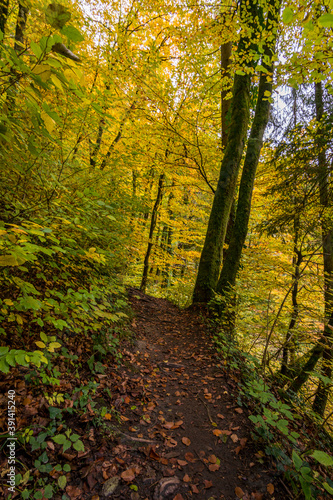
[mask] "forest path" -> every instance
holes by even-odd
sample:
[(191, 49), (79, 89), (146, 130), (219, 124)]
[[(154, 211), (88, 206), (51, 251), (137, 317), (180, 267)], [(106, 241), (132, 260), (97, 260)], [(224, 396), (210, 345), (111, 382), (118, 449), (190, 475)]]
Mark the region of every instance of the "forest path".
[[(285, 498), (286, 494), (282, 489), (273, 466), (265, 463), (264, 456), (255, 446), (250, 436), (250, 424), (245, 409), (239, 406), (237, 394), (239, 390), (237, 376), (227, 370), (213, 349), (207, 329), (196, 312), (182, 311), (166, 300), (150, 297), (134, 289), (130, 289), (130, 300), (136, 316), (132, 325), (136, 338), (135, 354), (127, 353), (130, 357), (127, 369), (128, 381), (128, 408), (123, 415), (123, 423), (119, 453), (125, 453), (127, 465), (132, 458), (132, 465), (121, 477), (130, 483), (131, 478), (139, 490), (117, 498), (124, 498), (161, 500), (166, 499), (178, 500), (192, 498), (233, 500), (238, 498), (259, 500)], [(135, 404), (136, 399), (142, 406)]]

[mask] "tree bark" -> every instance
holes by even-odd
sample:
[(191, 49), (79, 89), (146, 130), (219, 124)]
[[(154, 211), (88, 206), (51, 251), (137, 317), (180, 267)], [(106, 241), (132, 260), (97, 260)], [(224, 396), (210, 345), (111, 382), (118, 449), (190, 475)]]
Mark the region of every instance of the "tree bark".
[(156, 226), (159, 207), (162, 201), (163, 195), (163, 189), (165, 176), (163, 172), (159, 177), (157, 194), (153, 209), (152, 211), (149, 235), (147, 250), (145, 255), (144, 262), (143, 273), (140, 288), (141, 291), (145, 292), (146, 290), (148, 276), (149, 266), (149, 261), (151, 252), (153, 245), (153, 236), (154, 230)]
[(0, 29), (3, 34), (5, 33), (5, 27), (8, 15), (9, 1), (10, 0), (0, 0)]
[[(199, 264), (198, 272), (193, 294), (193, 303), (208, 303), (213, 296), (218, 279), (221, 264), (222, 252), (230, 211), (236, 188), (238, 175), (246, 138), (250, 115), (250, 88), (251, 78), (250, 74), (236, 74), (234, 78), (229, 134), (229, 138), (221, 165), (220, 174), (214, 198), (209, 220), (204, 244)], [(253, 0), (246, 2), (241, 2), (241, 16), (243, 20), (245, 29), (238, 43), (237, 52), (241, 57), (254, 49), (252, 40), (257, 36), (257, 3)], [(247, 61), (247, 66), (255, 65), (253, 61)]]
[(228, 141), (229, 123), (229, 114), (231, 103), (231, 99), (226, 99), (226, 97), (229, 92), (229, 88), (228, 81), (226, 81), (230, 79), (230, 62), (232, 47), (232, 42), (227, 42), (221, 45), (221, 74), (222, 80), (221, 103), (221, 142), (222, 148), (226, 147)]
[(235, 284), (243, 248), (247, 234), (250, 215), (253, 187), (263, 141), (263, 136), (268, 122), (270, 109), (270, 103), (267, 97), (271, 95), (272, 89), (272, 78), (274, 67), (272, 59), (275, 51), (275, 47), (277, 32), (277, 26), (279, 15), (280, 5), (273, 3), (272, 8), (268, 13), (267, 24), (267, 31), (270, 30), (273, 39), (266, 43), (264, 54), (268, 58), (269, 62), (262, 61), (265, 71), (260, 73), (258, 96), (253, 123), (248, 141), (247, 148), (241, 180), (235, 220), (228, 250), (225, 259), (220, 277), (216, 289), (217, 292), (226, 295)]
[(285, 343), (282, 353), (282, 360), (280, 374), (285, 377), (289, 375), (289, 369), (288, 367), (290, 355), (296, 349), (293, 349), (294, 342), (292, 342), (293, 330), (295, 327), (299, 313), (298, 302), (298, 293), (300, 274), (300, 269), (303, 259), (302, 252), (298, 248), (299, 228), (300, 230), (299, 215), (296, 215), (294, 221), (294, 252), (293, 261), (294, 269), (292, 277), (293, 282), (292, 295), (292, 312)]
[(15, 34), (15, 40), (14, 49), (16, 52), (20, 52), (23, 48), (24, 40), (24, 33), (26, 25), (28, 13), (29, 12), (28, 8), (20, 4), (19, 3), (19, 7), (17, 20)]

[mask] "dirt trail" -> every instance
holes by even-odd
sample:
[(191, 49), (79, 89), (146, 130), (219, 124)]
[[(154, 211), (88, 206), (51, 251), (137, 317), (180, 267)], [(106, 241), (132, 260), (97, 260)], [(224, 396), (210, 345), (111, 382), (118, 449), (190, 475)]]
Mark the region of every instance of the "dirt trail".
[[(127, 465), (131, 454), (132, 466), (127, 469), (129, 477), (134, 476), (139, 491), (126, 494), (125, 489), (113, 498), (150, 499), (155, 500), (169, 499), (176, 500), (195, 498), (200, 500), (211, 499), (280, 499), (288, 496), (284, 490), (272, 465), (264, 462), (263, 455), (252, 441), (250, 434), (251, 427), (244, 408), (239, 405), (237, 377), (229, 373), (214, 351), (207, 330), (197, 314), (192, 311), (181, 311), (166, 300), (149, 297), (133, 288), (130, 292), (131, 303), (136, 314), (133, 326), (137, 341), (127, 368), (127, 387), (131, 387), (132, 396), (125, 411), (119, 453), (125, 453)], [(141, 400), (141, 408), (132, 402)], [(138, 394), (136, 385), (141, 388)]]

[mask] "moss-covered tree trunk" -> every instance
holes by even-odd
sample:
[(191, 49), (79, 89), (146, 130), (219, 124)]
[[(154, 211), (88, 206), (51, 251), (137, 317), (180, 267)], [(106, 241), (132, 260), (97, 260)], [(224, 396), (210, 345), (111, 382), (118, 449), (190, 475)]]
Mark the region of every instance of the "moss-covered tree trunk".
[(270, 34), (266, 43), (262, 64), (266, 70), (261, 72), (260, 77), (257, 101), (254, 118), (248, 142), (240, 186), (235, 220), (229, 245), (228, 251), (226, 255), (220, 277), (216, 289), (216, 291), (225, 295), (235, 284), (243, 248), (247, 234), (250, 215), (253, 187), (263, 141), (263, 136), (269, 119), (270, 103), (268, 98), (272, 92), (273, 60), (277, 32), (280, 4), (273, 0), (267, 19), (267, 30)]
[[(221, 263), (221, 255), (231, 208), (236, 188), (238, 175), (246, 138), (250, 115), (250, 88), (251, 78), (249, 73), (241, 74), (236, 73), (234, 79), (232, 103), (231, 107), (229, 133), (228, 140), (221, 165), (220, 174), (214, 197), (203, 248), (201, 255), (193, 296), (193, 303), (207, 303), (212, 297), (217, 284)], [(247, 67), (255, 64), (251, 59), (251, 49), (254, 49), (257, 32), (257, 3), (253, 0), (241, 3), (241, 16), (244, 23), (242, 34), (237, 47), (237, 52), (240, 57), (247, 56)]]

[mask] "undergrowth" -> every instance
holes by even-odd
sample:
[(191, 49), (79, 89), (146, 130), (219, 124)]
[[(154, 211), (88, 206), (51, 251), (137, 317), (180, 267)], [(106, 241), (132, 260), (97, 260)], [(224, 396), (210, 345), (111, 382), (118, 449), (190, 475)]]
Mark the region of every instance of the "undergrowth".
[(268, 456), (273, 459), (280, 474), (281, 479), (285, 479), (288, 485), (283, 484), (293, 499), (303, 498), (310, 500), (329, 498), (333, 495), (333, 458), (330, 452), (332, 448), (333, 438), (324, 430), (317, 416), (312, 412), (304, 413), (301, 399), (284, 393), (274, 388), (265, 377), (258, 360), (253, 356), (244, 354), (233, 340), (218, 331), (214, 338), (217, 350), (225, 361), (226, 370), (238, 372), (239, 386), (239, 404), (248, 409), (249, 418), (253, 424), (253, 436), (264, 449), (262, 456)]

